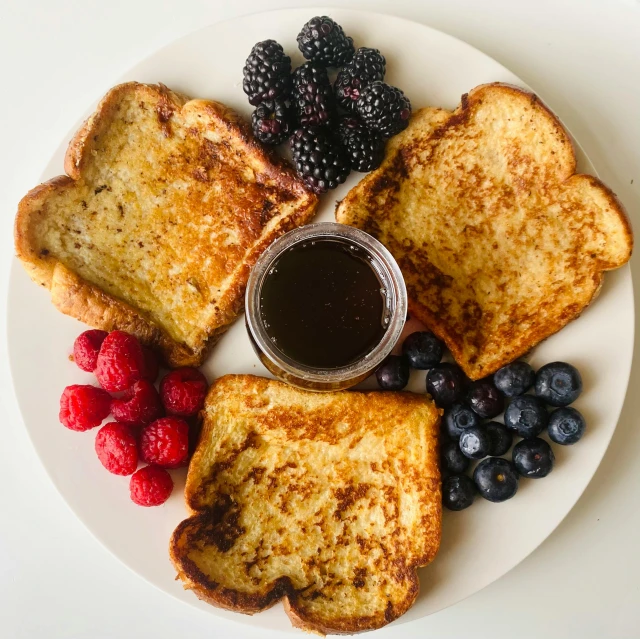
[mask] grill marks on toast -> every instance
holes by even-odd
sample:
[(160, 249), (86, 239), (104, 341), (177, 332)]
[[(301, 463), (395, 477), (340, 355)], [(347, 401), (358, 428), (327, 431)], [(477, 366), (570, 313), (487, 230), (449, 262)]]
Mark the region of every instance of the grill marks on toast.
[(440, 481), (436, 458), (438, 411), (426, 397), (407, 393), (363, 393), (349, 392), (318, 394), (301, 391), (275, 381), (246, 375), (223, 377), (214, 383), (205, 404), (203, 433), (189, 470), (185, 495), (192, 516), (177, 527), (171, 542), (171, 556), (184, 585), (212, 604), (247, 613), (263, 610), (282, 597), (294, 625), (321, 632), (352, 632), (379, 627), (405, 613), (419, 592), (416, 568), (431, 562), (439, 546), (441, 513)]
[(390, 141), (383, 166), (360, 181), (336, 209), (337, 221), (359, 227), (383, 241), (398, 261), (407, 285), (411, 311), (445, 341), (456, 359), (471, 379), (481, 378), (522, 354), (575, 318), (596, 295), (602, 283), (603, 271), (619, 267), (629, 259), (633, 241), (629, 221), (615, 195), (594, 177), (575, 174), (575, 156), (570, 139), (559, 122), (535, 96), (511, 86), (492, 84), (473, 89), (453, 114), (440, 109), (424, 109), (415, 113), (408, 129)]
[[(16, 222), (16, 251), (33, 278), (49, 288), (61, 279), (52, 277), (57, 267), (67, 269), (86, 284), (87, 299), (74, 299), (69, 291), (52, 291), (52, 299), (64, 298), (63, 311), (108, 330), (133, 324), (118, 311), (123, 305), (150, 329), (138, 334), (143, 339), (152, 333), (172, 364), (201, 363), (209, 347), (241, 310), (244, 289), (250, 268), (264, 248), (279, 235), (311, 219), (318, 199), (307, 192), (291, 171), (274, 162), (251, 137), (237, 115), (220, 103), (188, 99), (161, 87), (130, 83), (113, 88), (71, 143), (64, 165), (69, 174), (36, 188), (21, 201)], [(104, 308), (102, 313), (85, 311), (92, 302)], [(111, 306), (104, 304), (106, 296), (112, 299)]]

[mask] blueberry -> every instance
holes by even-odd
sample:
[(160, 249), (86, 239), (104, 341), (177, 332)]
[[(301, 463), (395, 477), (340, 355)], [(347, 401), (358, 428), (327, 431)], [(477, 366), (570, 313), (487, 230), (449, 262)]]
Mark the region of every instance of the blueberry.
[(467, 385), (467, 379), (463, 372), (457, 365), (449, 363), (440, 363), (431, 368), (427, 373), (426, 382), (427, 391), (439, 407), (447, 407), (460, 400), (464, 397)]
[(434, 334), (429, 331), (423, 331), (410, 334), (404, 341), (402, 345), (402, 352), (407, 358), (411, 367), (415, 369), (428, 369), (439, 363), (442, 358), (443, 352), (443, 343)]
[(455, 441), (459, 440), (460, 436), (464, 430), (470, 427), (477, 427), (481, 423), (478, 417), (467, 405), (460, 403), (456, 403), (445, 410), (443, 417), (443, 427), (444, 431), (449, 438)]
[(552, 449), (546, 441), (538, 438), (521, 440), (514, 447), (512, 455), (512, 459), (518, 473), (522, 476), (528, 478), (541, 478), (547, 476), (551, 471), (553, 467), (555, 459)]
[(507, 408), (504, 417), (505, 426), (519, 435), (524, 438), (532, 438), (537, 436), (543, 431), (547, 424), (549, 417), (546, 407), (540, 399), (532, 395), (524, 395), (512, 399)]
[(569, 364), (564, 362), (552, 362), (542, 367), (536, 375), (535, 390), (536, 395), (548, 404), (552, 406), (567, 406), (576, 400), (579, 396), (582, 390), (582, 380), (579, 372), (576, 368)]
[(586, 426), (585, 420), (579, 411), (571, 407), (563, 407), (552, 411), (549, 417), (548, 432), (550, 439), (555, 442), (562, 445), (569, 445), (574, 444), (579, 441), (584, 433)]
[(378, 384), (383, 390), (402, 390), (408, 384), (410, 373), (410, 369), (409, 364), (405, 357), (390, 355), (384, 361), (376, 371), (376, 376)]
[(485, 457), (489, 454), (491, 446), (491, 439), (488, 433), (480, 426), (466, 428), (460, 436), (459, 443), (459, 447), (462, 453), (467, 457), (473, 459), (481, 459)]
[(493, 418), (500, 414), (504, 409), (504, 399), (494, 384), (490, 379), (484, 379), (472, 383), (468, 391), (467, 400), (472, 409), (482, 418)]
[(484, 425), (483, 427), (488, 434), (490, 439), (490, 448), (489, 455), (498, 456), (505, 454), (511, 447), (513, 440), (513, 434), (502, 424), (495, 421), (491, 421)]
[(473, 475), (474, 481), (481, 496), (490, 501), (495, 502), (501, 502), (509, 499), (514, 496), (518, 488), (518, 475), (515, 468), (511, 462), (502, 458), (496, 457), (491, 457), (481, 461), (477, 466)]
[(493, 376), (494, 383), (498, 390), (503, 393), (506, 397), (512, 397), (524, 394), (528, 390), (535, 384), (535, 371), (529, 364), (523, 361), (515, 361), (499, 369)]
[(445, 441), (441, 447), (441, 469), (443, 473), (454, 474), (459, 474), (464, 473), (470, 464), (470, 460), (464, 455), (462, 453), (457, 442), (451, 441)]
[(444, 506), (450, 510), (459, 511), (469, 507), (473, 502), (476, 492), (474, 483), (468, 476), (459, 474), (457, 475), (452, 475), (445, 479), (442, 486), (442, 501)]

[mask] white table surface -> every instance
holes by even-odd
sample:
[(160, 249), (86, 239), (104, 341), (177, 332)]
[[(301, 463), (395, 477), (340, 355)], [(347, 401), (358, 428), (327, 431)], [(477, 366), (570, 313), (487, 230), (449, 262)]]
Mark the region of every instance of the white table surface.
[[(98, 98), (128, 67), (167, 42), (211, 22), (269, 8), (319, 4), (297, 0), (291, 2), (188, 0), (1, 0), (0, 5), (0, 217), (0, 304), (4, 305), (12, 249), (12, 223), (17, 201), (38, 179), (50, 155), (88, 105)], [(48, 480), (27, 437), (12, 393), (4, 336), (0, 340), (0, 638), (81, 638), (262, 637), (277, 636), (218, 619), (174, 600), (137, 577), (100, 546), (72, 514)], [(543, 96), (581, 142), (605, 182), (617, 192), (640, 230), (640, 4), (639, 0), (397, 0), (391, 2), (354, 0), (335, 4), (395, 14), (421, 22), (461, 38), (503, 63)], [(542, 546), (506, 576), (476, 595), (427, 619), (379, 631), (374, 637), (492, 638), (637, 639), (640, 633), (640, 340), (638, 340), (627, 400), (615, 436), (598, 472), (573, 511)], [(640, 304), (640, 260), (631, 264), (636, 284), (636, 312)], [(0, 312), (0, 333), (5, 334), (5, 309)]]

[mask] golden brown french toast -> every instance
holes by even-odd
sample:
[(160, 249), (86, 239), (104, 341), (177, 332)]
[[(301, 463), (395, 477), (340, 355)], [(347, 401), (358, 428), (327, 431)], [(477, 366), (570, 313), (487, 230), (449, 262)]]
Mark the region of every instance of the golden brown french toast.
[(249, 375), (228, 375), (217, 380), (210, 389), (203, 412), (203, 431), (189, 467), (185, 495), (190, 517), (177, 526), (170, 544), (171, 558), (185, 587), (193, 590), (198, 597), (219, 607), (250, 614), (266, 609), (281, 598), (294, 626), (321, 633), (350, 633), (382, 627), (404, 613), (413, 603), (420, 589), (416, 569), (431, 562), (439, 548), (441, 523), (441, 489), (437, 455), (439, 412), (427, 396), (403, 392), (351, 392), (315, 393), (297, 389), (280, 382)]
[(617, 197), (595, 177), (576, 173), (576, 159), (571, 140), (556, 117), (531, 93), (505, 84), (487, 84), (472, 90), (453, 113), (431, 107), (414, 113), (408, 128), (389, 142), (383, 166), (366, 176), (337, 207), (336, 220), (369, 231), (389, 248), (401, 267), (408, 289), (410, 311), (446, 343), (458, 363), (472, 380), (482, 378), (519, 356), (578, 316), (597, 294), (603, 282), (603, 272), (622, 266), (631, 256), (633, 237), (629, 221)]
[(70, 143), (65, 160), (65, 174), (35, 188), (21, 200), (15, 224), (16, 253), (33, 279), (50, 290), (56, 308), (93, 326), (107, 330), (118, 329), (132, 332), (145, 343), (160, 347), (170, 365), (200, 365), (207, 352), (242, 309), (244, 290), (250, 269), (262, 251), (279, 235), (310, 220), (315, 210), (318, 197), (308, 192), (292, 171), (266, 154), (237, 114), (218, 102), (191, 100), (164, 87), (130, 82), (111, 89)]

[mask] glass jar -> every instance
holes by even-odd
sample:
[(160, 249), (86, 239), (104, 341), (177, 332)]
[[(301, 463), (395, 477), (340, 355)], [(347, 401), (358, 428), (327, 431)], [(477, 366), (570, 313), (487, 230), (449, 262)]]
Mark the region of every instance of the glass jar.
[[(253, 346), (262, 363), (275, 377), (300, 388), (316, 391), (330, 391), (348, 388), (366, 379), (391, 352), (401, 334), (407, 314), (407, 295), (404, 280), (395, 259), (381, 243), (367, 233), (350, 226), (334, 223), (317, 223), (294, 229), (273, 242), (258, 260), (251, 273), (247, 286), (245, 302), (245, 316), (247, 331)], [(380, 292), (383, 298), (383, 323), (387, 326), (379, 341), (358, 359), (344, 366), (333, 368), (317, 368), (297, 362), (278, 348), (267, 332), (261, 310), (262, 286), (274, 264), (284, 252), (301, 243), (318, 240), (333, 240), (346, 244), (365, 256), (380, 282)]]

